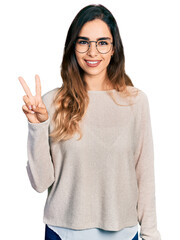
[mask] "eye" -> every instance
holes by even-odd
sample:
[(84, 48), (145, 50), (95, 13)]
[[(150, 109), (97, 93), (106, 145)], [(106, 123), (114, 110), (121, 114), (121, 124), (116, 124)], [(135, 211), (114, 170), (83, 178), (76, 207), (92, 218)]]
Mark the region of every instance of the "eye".
[(84, 44), (89, 44), (88, 41), (80, 40), (79, 39), (78, 44), (86, 45)]
[(108, 42), (106, 41), (100, 41), (99, 40), (98, 45), (108, 45)]

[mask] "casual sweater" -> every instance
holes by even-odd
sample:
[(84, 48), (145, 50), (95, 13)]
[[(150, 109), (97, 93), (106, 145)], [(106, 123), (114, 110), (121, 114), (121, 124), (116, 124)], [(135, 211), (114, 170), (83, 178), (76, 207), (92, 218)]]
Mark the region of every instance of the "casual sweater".
[[(129, 106), (121, 106), (115, 103), (108, 92), (113, 93), (118, 103), (128, 105), (129, 101), (125, 99), (114, 89), (106, 91), (88, 91), (88, 95), (90, 100), (85, 116), (80, 123), (83, 134), (82, 140), (78, 140), (79, 134), (75, 134), (71, 139), (54, 143), (48, 135), (52, 130), (52, 117), (55, 110), (52, 104), (53, 98), (58, 88), (56, 88), (42, 95), (43, 102), (46, 106), (48, 112), (49, 118), (45, 121), (41, 123), (30, 123), (28, 120), (28, 132), (27, 149), (28, 159), (26, 168), (32, 187), (38, 192), (48, 191), (44, 212), (43, 222), (46, 224), (79, 230), (93, 228), (98, 228), (110, 231), (118, 231), (129, 226), (135, 226), (138, 222), (141, 227), (140, 237), (146, 240), (161, 240), (160, 234), (157, 228), (155, 193), (154, 156), (152, 133), (149, 106), (147, 95), (140, 89), (138, 95), (132, 98), (133, 104)], [(128, 86), (129, 90), (134, 90), (137, 88)]]

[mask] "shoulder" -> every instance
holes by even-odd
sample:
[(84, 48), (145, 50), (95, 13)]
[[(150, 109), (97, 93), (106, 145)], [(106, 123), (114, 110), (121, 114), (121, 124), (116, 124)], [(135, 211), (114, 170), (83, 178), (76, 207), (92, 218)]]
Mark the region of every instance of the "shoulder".
[(142, 121), (146, 122), (149, 118), (150, 120), (150, 107), (149, 103), (148, 96), (144, 90), (140, 89), (133, 87), (129, 87), (129, 89), (133, 92), (137, 90), (138, 89), (138, 95), (136, 97), (136, 102), (133, 109), (134, 109), (136, 117), (139, 119), (141, 119), (140, 121), (142, 125)]
[(60, 88), (56, 87), (58, 88), (55, 88), (47, 92), (42, 95), (42, 99), (46, 100), (47, 99), (52, 98), (55, 94)]
[(131, 93), (131, 96), (135, 102), (136, 103), (141, 105), (143, 103), (147, 103), (148, 101), (148, 97), (147, 95), (143, 90), (133, 86), (127, 86), (127, 90)]
[(59, 88), (55, 88), (43, 94), (42, 97), (43, 102), (49, 110), (49, 108), (50, 108), (56, 93), (57, 93), (60, 88), (58, 87)]

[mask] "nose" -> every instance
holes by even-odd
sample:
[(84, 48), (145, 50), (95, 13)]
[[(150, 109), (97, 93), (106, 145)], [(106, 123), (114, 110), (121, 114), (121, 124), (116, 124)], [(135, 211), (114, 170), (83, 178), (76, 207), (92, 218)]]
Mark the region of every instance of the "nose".
[(98, 53), (96, 46), (96, 42), (90, 42), (90, 46), (87, 53), (88, 53), (88, 55), (92, 56), (92, 57), (97, 55)]

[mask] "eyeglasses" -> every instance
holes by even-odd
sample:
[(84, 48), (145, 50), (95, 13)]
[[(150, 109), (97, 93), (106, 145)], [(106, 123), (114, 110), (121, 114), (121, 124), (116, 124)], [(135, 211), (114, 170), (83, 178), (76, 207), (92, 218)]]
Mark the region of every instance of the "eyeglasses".
[(95, 42), (96, 44), (96, 48), (99, 53), (104, 54), (108, 53), (111, 49), (112, 44), (113, 44), (110, 39), (103, 40), (93, 41), (78, 39), (74, 42), (75, 46), (75, 50), (80, 53), (84, 53), (88, 51), (90, 47), (91, 42)]

